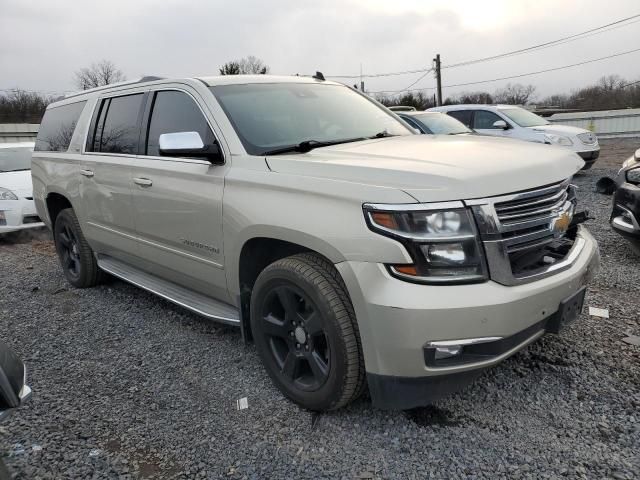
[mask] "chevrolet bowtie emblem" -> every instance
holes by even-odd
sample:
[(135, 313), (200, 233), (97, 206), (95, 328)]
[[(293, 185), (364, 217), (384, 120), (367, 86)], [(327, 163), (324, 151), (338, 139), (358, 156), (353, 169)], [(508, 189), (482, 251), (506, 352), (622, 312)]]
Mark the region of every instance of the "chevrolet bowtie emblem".
[(560, 216), (553, 220), (551, 225), (551, 229), (555, 236), (559, 237), (563, 235), (568, 229), (571, 223), (572, 219), (571, 212), (567, 211), (560, 213)]

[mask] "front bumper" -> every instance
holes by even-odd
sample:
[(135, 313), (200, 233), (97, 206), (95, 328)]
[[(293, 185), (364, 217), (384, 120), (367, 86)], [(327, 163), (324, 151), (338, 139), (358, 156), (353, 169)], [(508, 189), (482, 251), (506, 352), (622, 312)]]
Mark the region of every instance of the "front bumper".
[(629, 240), (640, 240), (640, 187), (626, 182), (623, 180), (619, 185), (613, 197), (613, 207), (610, 222), (613, 230)]
[(0, 234), (3, 234), (28, 229), (44, 227), (44, 223), (40, 219), (37, 213), (34, 203), (32, 199), (21, 198), (17, 200), (4, 200), (0, 201)]
[(596, 150), (577, 152), (576, 153), (584, 160), (585, 164), (582, 170), (586, 170), (590, 169), (599, 157), (600, 153), (600, 149), (599, 148)]
[[(430, 286), (407, 283), (390, 276), (383, 265), (363, 262), (344, 262), (337, 265), (349, 291), (357, 315), (369, 384), (374, 404), (381, 407), (405, 409), (429, 403), (466, 385), (483, 369), (495, 365), (537, 339), (546, 332), (561, 302), (580, 290), (593, 276), (599, 265), (597, 243), (587, 230), (580, 226), (578, 235), (584, 239), (585, 245), (571, 267), (547, 278), (517, 286), (505, 286), (492, 281), (470, 285)], [(494, 337), (502, 339), (517, 338), (516, 342), (495, 355), (468, 363), (434, 367), (425, 360), (425, 347), (432, 342)]]

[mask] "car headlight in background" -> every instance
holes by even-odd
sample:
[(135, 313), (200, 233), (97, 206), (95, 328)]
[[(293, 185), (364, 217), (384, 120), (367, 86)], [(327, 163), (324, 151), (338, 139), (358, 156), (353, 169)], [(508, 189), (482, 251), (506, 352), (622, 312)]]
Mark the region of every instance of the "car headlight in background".
[(627, 171), (626, 174), (626, 181), (629, 183), (636, 185), (640, 185), (640, 165), (639, 167), (633, 168)]
[(482, 248), (470, 210), (463, 208), (439, 208), (439, 204), (408, 206), (386, 206), (368, 204), (364, 206), (367, 223), (372, 230), (400, 241), (408, 250), (413, 260), (411, 265), (388, 265), (390, 272), (395, 276), (410, 281), (439, 284), (448, 283), (473, 283), (487, 280), (487, 269)]
[(545, 134), (544, 137), (546, 142), (552, 144), (564, 146), (573, 146), (573, 141), (569, 137), (553, 134)]
[(0, 188), (0, 200), (18, 200), (18, 197), (10, 190), (4, 188)]

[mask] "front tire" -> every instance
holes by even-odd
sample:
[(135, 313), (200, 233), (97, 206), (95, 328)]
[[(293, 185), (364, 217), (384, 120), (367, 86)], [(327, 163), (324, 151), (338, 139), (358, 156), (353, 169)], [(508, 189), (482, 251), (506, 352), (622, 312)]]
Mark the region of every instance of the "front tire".
[(77, 217), (73, 209), (68, 208), (61, 211), (55, 219), (54, 229), (54, 241), (63, 272), (68, 282), (76, 288), (91, 288), (101, 282), (103, 275), (97, 264), (94, 253), (83, 234)]
[(251, 301), (251, 328), (258, 352), (270, 376), (278, 388), (289, 398), (304, 408), (315, 411), (323, 411), (341, 408), (359, 397), (365, 387), (365, 370), (357, 323), (352, 305), (341, 277), (332, 264), (319, 255), (306, 253), (292, 256), (276, 261), (261, 272), (254, 286)]

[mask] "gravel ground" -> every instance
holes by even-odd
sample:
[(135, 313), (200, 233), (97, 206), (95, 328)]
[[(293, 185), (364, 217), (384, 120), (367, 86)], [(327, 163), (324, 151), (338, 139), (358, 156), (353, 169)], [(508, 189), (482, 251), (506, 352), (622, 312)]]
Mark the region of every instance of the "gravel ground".
[[(332, 478), (358, 479), (399, 478), (640, 478), (640, 347), (621, 342), (629, 334), (640, 335), (639, 261), (622, 239), (608, 229), (610, 198), (593, 193), (594, 182), (604, 174), (612, 175), (633, 145), (603, 156), (602, 165), (576, 177), (581, 203), (595, 215), (589, 226), (600, 242), (603, 265), (589, 292), (586, 304), (610, 309), (610, 319), (583, 316), (561, 336), (548, 336), (483, 375), (473, 386), (431, 407), (405, 412), (387, 412), (373, 409), (367, 397), (338, 412), (316, 416), (291, 404), (272, 386), (252, 346), (245, 346), (236, 330), (211, 323), (120, 281), (89, 290), (74, 290), (65, 283), (48, 239), (11, 238), (0, 241), (0, 334), (27, 361), (34, 398), (0, 427), (0, 452), (18, 479), (47, 478)], [(236, 399), (247, 396), (249, 409), (236, 411)]]

